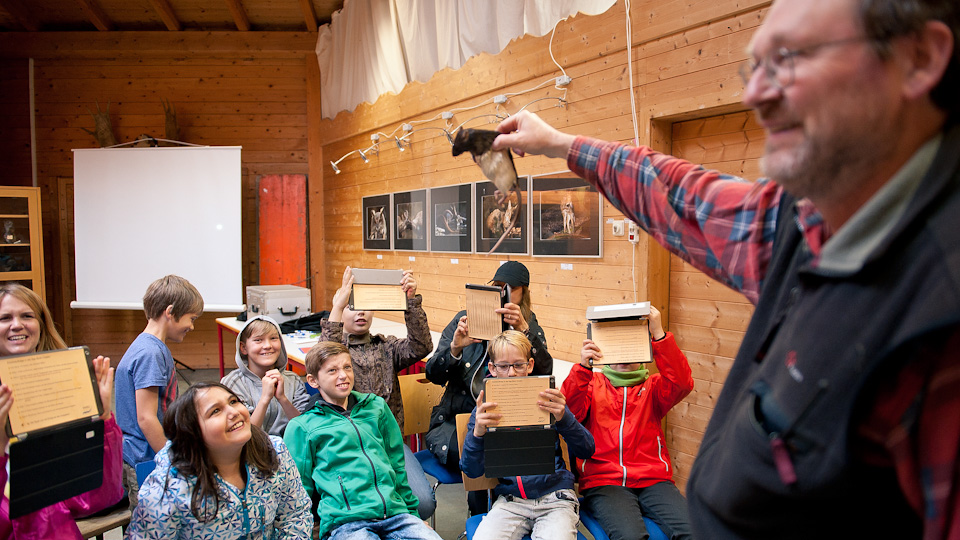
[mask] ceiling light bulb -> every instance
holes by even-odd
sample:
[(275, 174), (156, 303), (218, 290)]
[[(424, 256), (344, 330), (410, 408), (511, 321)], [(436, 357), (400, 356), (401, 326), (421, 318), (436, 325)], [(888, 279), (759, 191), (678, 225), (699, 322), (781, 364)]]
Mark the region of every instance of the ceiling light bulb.
[(336, 163), (332, 161), (330, 163), (335, 173), (336, 174), (340, 174), (341, 172)]
[(395, 141), (398, 148), (400, 152), (406, 151), (405, 150), (405, 149), (402, 142), (400, 138), (396, 137), (395, 136)]

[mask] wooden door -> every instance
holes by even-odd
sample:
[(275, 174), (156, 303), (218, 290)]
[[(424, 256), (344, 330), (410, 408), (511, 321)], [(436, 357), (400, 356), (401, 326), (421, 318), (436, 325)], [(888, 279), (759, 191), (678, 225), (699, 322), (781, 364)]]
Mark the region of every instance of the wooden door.
[(260, 262), (259, 285), (295, 285), (309, 287), (307, 283), (308, 269), (306, 179), (306, 175), (292, 174), (290, 175), (263, 175), (258, 178), (259, 250)]
[[(671, 254), (670, 271), (669, 326), (691, 365), (695, 382), (694, 391), (668, 414), (667, 421), (671, 428), (668, 433), (668, 446), (673, 452), (676, 484), (683, 489), (718, 396), (737, 352), (754, 309), (744, 296), (715, 281), (677, 257)], [(756, 123), (752, 112), (735, 113), (675, 123), (672, 127), (672, 154), (708, 168), (754, 180), (760, 177), (759, 159), (763, 150), (763, 131)]]

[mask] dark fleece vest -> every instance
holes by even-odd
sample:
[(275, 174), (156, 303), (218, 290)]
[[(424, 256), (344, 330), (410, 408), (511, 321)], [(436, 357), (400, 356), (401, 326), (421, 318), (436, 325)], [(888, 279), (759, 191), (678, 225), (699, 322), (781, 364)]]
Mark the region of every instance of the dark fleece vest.
[(687, 492), (697, 539), (746, 538), (919, 538), (922, 520), (906, 505), (891, 467), (873, 467), (860, 460), (851, 445), (877, 383), (917, 359), (917, 343), (935, 347), (958, 328), (960, 316), (960, 128), (947, 129), (935, 161), (898, 224), (860, 270), (847, 274), (831, 274), (811, 266), (812, 256), (802, 236), (791, 196), (781, 202), (774, 252), (759, 301), (734, 364), (722, 390), (693, 467)]

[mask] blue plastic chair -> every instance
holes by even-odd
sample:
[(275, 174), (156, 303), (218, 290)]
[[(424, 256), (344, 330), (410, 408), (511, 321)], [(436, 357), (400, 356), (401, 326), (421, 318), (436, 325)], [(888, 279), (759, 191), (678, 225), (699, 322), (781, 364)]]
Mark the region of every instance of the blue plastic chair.
[(142, 486), (142, 485), (145, 480), (154, 469), (156, 465), (155, 461), (151, 459), (151, 460), (138, 463), (135, 468), (138, 484), (138, 486)]
[[(442, 464), (439, 461), (430, 450), (421, 450), (413, 454), (420, 464), (425, 473), (436, 479), (432, 487), (435, 497), (437, 489), (440, 484), (455, 484), (462, 483), (462, 477), (459, 471), (452, 473)], [(436, 510), (431, 517), (431, 526), (435, 528)]]
[[(602, 528), (597, 520), (587, 511), (581, 505), (580, 514), (580, 519), (585, 528), (591, 533), (595, 540), (610, 540)], [(654, 521), (645, 516), (643, 518), (649, 536), (649, 540), (668, 540), (667, 536)]]

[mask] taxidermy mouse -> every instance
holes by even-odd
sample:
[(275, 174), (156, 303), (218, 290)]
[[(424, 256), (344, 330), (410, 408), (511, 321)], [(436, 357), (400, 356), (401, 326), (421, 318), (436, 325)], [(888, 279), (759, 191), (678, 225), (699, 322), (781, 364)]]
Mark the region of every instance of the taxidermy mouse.
[[(455, 136), (452, 148), (453, 157), (468, 151), (480, 167), (485, 177), (494, 183), (502, 196), (507, 197), (510, 191), (515, 191), (518, 204), (522, 200), (517, 180), (517, 175), (510, 149), (492, 151), (491, 147), (494, 140), (500, 133), (496, 131), (475, 129), (461, 128)], [(488, 253), (493, 253), (513, 229), (517, 216), (521, 212), (514, 212), (509, 224), (504, 224), (502, 235)]]

